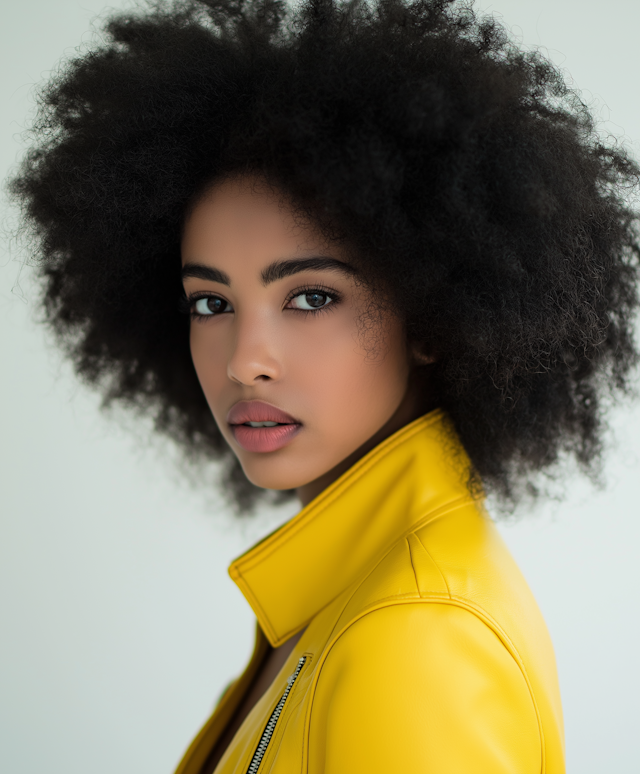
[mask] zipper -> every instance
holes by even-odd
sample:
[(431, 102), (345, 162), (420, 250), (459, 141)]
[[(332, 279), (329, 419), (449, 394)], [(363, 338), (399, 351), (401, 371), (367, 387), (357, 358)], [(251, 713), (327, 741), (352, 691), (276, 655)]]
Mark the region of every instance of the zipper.
[(247, 770), (247, 774), (256, 774), (269, 745), (277, 723), (289, 694), (308, 657), (304, 656), (299, 659), (295, 671), (287, 678), (287, 686), (281, 698), (273, 711), (263, 732), (250, 764)]

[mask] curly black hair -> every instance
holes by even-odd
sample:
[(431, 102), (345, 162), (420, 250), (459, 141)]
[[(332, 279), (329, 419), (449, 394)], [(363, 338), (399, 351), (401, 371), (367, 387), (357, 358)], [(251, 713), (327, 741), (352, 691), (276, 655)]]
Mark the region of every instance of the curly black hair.
[(177, 310), (181, 291), (179, 242), (186, 211), (207, 186), (233, 173), (258, 173), (292, 198), (325, 233), (352, 246), (372, 281), (383, 283), (403, 313), (409, 340), (438, 357), (431, 380), (485, 486), (512, 504), (539, 472), (572, 455), (588, 475), (595, 476), (602, 451), (604, 395), (629, 393), (629, 374), (639, 358), (631, 327), (638, 304), (638, 218), (627, 196), (638, 184), (639, 168), (624, 148), (601, 142), (589, 110), (544, 55), (520, 50), (496, 20), (476, 14), (469, 3), (452, 0), (306, 0), (292, 7), (279, 0), (175, 0), (108, 17), (101, 42), (63, 66), (41, 91), (32, 147), (9, 187), (35, 240), (47, 319), (83, 378), (103, 390), (106, 404), (117, 400), (154, 417), (156, 429), (174, 438), (192, 459), (227, 458), (229, 488), (241, 509), (248, 509), (260, 491), (246, 480), (215, 424), (194, 371), (188, 344), (189, 319)]

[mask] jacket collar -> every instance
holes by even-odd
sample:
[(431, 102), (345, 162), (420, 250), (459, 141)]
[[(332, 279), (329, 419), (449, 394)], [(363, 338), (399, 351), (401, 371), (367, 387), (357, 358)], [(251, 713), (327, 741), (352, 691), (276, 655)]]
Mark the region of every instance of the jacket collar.
[(259, 624), (273, 647), (277, 647), (305, 626), (323, 608), (379, 561), (395, 542), (428, 521), (447, 511), (454, 504), (471, 498), (466, 482), (469, 474), (469, 462), (446, 414), (438, 408), (401, 429), (372, 450), (289, 521), (232, 563), (228, 571), (255, 612)]

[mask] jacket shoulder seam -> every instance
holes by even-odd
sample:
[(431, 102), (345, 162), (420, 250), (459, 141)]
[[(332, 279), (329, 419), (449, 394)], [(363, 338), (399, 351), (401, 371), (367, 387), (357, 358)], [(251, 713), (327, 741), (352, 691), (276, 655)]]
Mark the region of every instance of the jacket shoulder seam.
[(403, 539), (406, 544), (409, 555), (409, 560), (412, 572), (413, 572), (414, 580), (416, 587), (416, 591), (419, 596), (420, 594), (420, 589), (416, 569), (414, 563), (408, 536)]
[[(416, 584), (417, 594), (421, 596), (407, 538), (411, 534), (416, 534), (417, 530), (438, 519), (455, 511), (476, 503), (471, 497), (464, 496), (455, 501), (448, 503), (433, 511), (426, 513), (409, 529), (389, 546), (387, 550), (378, 560), (355, 584), (351, 592), (346, 598), (337, 619), (338, 620), (353, 597), (397, 545), (404, 541), (407, 545), (409, 553), (411, 570)], [(371, 604), (377, 604), (391, 599), (394, 597), (381, 597)], [(433, 560), (442, 575), (440, 568), (426, 548), (425, 550)], [(446, 588), (449, 589), (448, 582), (443, 578)], [(354, 620), (350, 617), (349, 621)]]
[[(450, 588), (446, 578), (439, 565), (418, 535), (417, 532), (412, 533), (434, 565), (437, 569), (442, 579), (450, 599), (452, 597)], [(410, 544), (409, 549), (412, 565), (415, 574), (415, 568), (413, 564), (413, 557), (411, 551)], [(420, 590), (416, 574), (416, 582), (420, 596), (424, 596)], [(430, 595), (430, 593), (426, 592), (426, 596)], [(408, 543), (408, 536), (407, 541)]]

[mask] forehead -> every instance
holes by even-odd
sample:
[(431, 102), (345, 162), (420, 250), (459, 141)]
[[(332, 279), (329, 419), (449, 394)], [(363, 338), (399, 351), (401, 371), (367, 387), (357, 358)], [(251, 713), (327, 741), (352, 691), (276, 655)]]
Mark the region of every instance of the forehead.
[(300, 218), (283, 195), (267, 186), (265, 182), (255, 178), (242, 177), (228, 180), (217, 184), (200, 199), (186, 219), (182, 241), (182, 261), (199, 260), (258, 262), (270, 260), (275, 254), (292, 253), (301, 254), (306, 251), (328, 246), (315, 227)]

